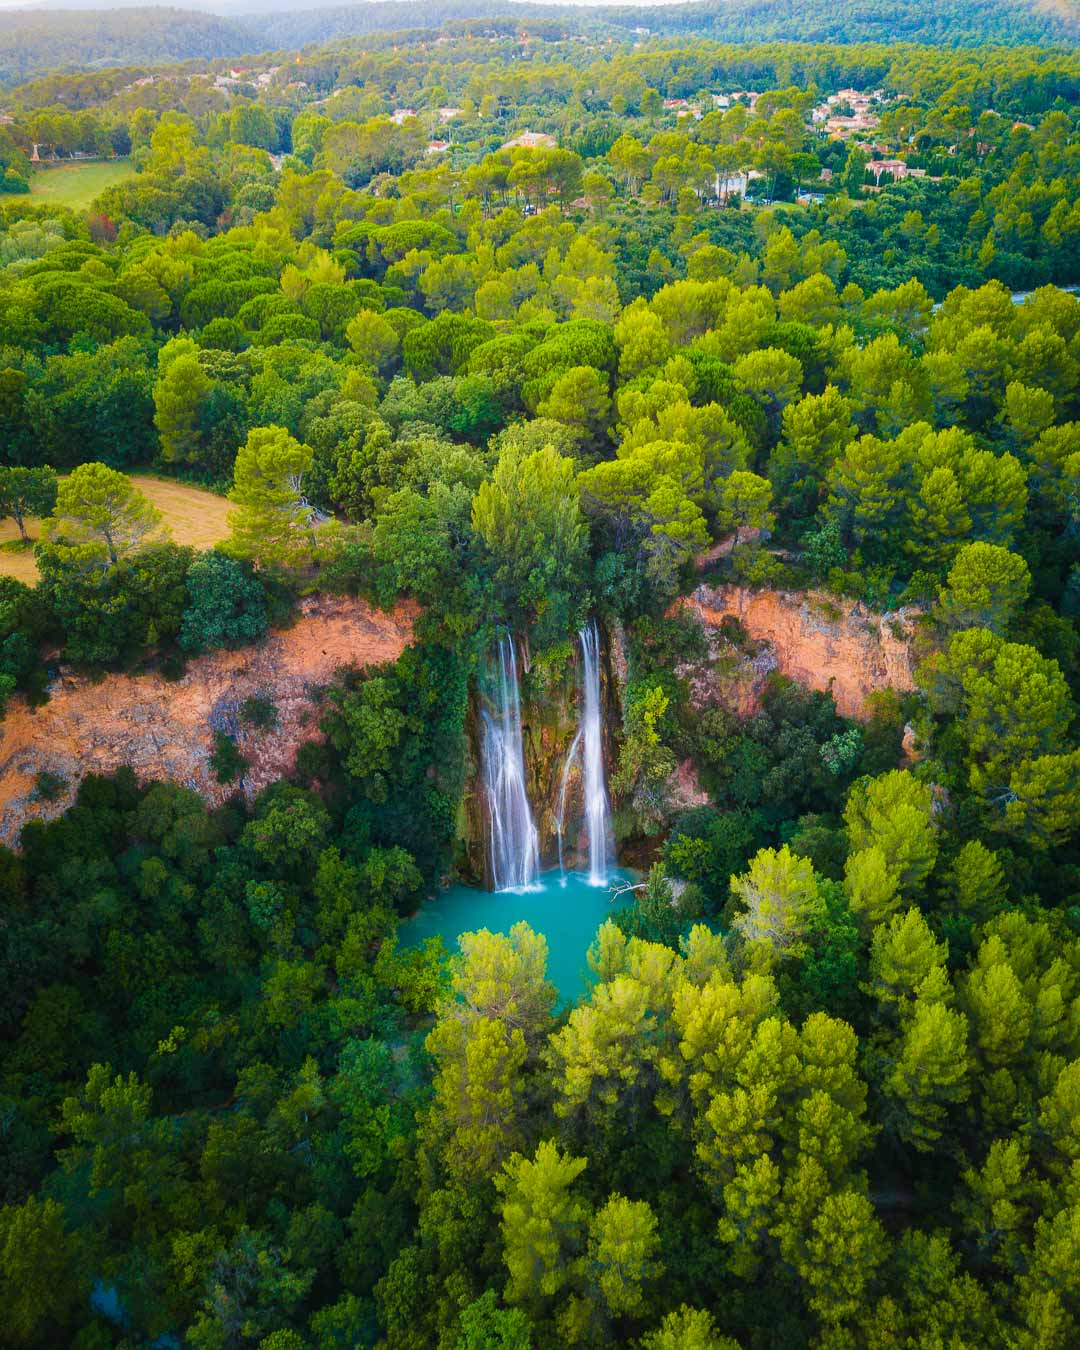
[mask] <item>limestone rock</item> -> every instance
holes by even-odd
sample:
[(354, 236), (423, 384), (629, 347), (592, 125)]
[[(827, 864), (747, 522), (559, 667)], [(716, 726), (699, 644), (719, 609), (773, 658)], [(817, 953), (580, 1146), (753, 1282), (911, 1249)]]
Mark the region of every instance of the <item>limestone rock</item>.
[[(218, 785), (209, 766), (215, 730), (233, 735), (250, 765), (239, 785), (248, 798), (292, 769), (299, 746), (318, 737), (318, 703), (339, 668), (394, 661), (411, 641), (415, 609), (405, 604), (386, 614), (359, 600), (321, 597), (303, 601), (299, 620), (288, 629), (273, 632), (259, 644), (236, 651), (216, 652), (191, 660), (182, 679), (169, 683), (160, 674), (112, 675), (98, 683), (64, 670), (50, 687), (50, 701), (33, 710), (19, 697), (13, 698), (0, 728), (0, 839), (11, 847), (28, 819), (56, 817), (70, 805), (83, 776), (130, 766), (141, 779), (174, 780), (196, 790), (213, 805), (235, 792), (237, 784)], [(250, 697), (266, 698), (276, 706), (277, 725), (265, 731), (247, 726), (239, 717), (242, 704)], [(55, 802), (35, 799), (36, 777), (45, 770), (63, 777), (67, 788)]]

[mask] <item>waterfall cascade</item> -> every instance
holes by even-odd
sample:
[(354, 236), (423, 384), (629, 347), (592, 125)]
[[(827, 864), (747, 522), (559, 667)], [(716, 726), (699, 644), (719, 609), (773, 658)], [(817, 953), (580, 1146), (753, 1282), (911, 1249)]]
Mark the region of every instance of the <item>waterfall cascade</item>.
[(571, 772), (576, 761), (580, 758), (584, 820), (588, 839), (589, 861), (589, 885), (606, 885), (614, 853), (610, 806), (605, 783), (603, 751), (603, 716), (600, 689), (600, 644), (598, 628), (594, 620), (579, 632), (582, 657), (581, 704), (579, 727), (567, 754), (563, 769), (556, 826), (558, 842), (560, 871), (564, 871), (563, 846), (567, 796)]
[(596, 621), (592, 620), (579, 634), (583, 659), (581, 728), (583, 793), (589, 850), (589, 881), (591, 885), (606, 885), (614, 851), (610, 806), (605, 782), (603, 744), (603, 716), (600, 691), (600, 639)]
[(490, 856), (492, 883), (495, 890), (517, 890), (539, 885), (539, 837), (526, 792), (516, 651), (512, 636), (508, 631), (498, 643), (494, 715), (486, 707), (482, 713), (481, 761), (490, 822)]

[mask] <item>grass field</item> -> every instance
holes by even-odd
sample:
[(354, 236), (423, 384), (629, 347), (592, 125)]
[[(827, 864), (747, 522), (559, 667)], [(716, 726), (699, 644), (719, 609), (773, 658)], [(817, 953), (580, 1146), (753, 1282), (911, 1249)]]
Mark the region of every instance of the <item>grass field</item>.
[[(145, 474), (135, 474), (133, 480), (140, 490), (161, 512), (175, 542), (205, 549), (225, 538), (229, 532), (226, 516), (230, 508), (226, 499), (198, 487)], [(37, 580), (37, 569), (32, 550), (11, 549), (20, 537), (14, 521), (6, 519), (0, 522), (0, 575), (7, 575), (31, 585)], [(32, 540), (38, 537), (38, 521), (27, 521), (27, 528)]]
[(46, 203), (52, 203), (76, 210), (86, 209), (100, 192), (131, 175), (130, 160), (125, 157), (111, 160), (70, 163), (34, 169), (31, 178), (31, 198)]

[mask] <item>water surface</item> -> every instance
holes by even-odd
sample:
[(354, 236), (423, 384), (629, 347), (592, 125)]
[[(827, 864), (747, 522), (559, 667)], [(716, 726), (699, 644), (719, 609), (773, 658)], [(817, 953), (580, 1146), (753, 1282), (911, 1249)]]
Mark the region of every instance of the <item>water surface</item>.
[(401, 926), (401, 940), (406, 945), (416, 945), (430, 937), (441, 935), (449, 951), (456, 953), (458, 934), (483, 929), (506, 934), (515, 923), (523, 920), (548, 940), (548, 975), (564, 1001), (574, 1001), (585, 992), (588, 969), (585, 955), (599, 927), (613, 910), (633, 903), (629, 894), (614, 900), (611, 884), (631, 878), (633, 874), (623, 869), (611, 869), (608, 885), (590, 885), (587, 873), (567, 873), (564, 881), (557, 869), (541, 873), (539, 886), (529, 890), (492, 892), (461, 885), (453, 886), (425, 903), (414, 917)]

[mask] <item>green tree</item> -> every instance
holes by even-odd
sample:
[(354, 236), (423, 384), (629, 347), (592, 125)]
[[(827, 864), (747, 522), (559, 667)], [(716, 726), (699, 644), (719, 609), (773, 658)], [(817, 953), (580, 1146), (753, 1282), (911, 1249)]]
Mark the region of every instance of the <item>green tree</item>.
[(545, 978), (546, 940), (518, 922), (508, 936), (485, 931), (463, 934), (459, 939), (461, 955), (452, 962), (451, 990), (438, 1008), (436, 1024), (426, 1041), (437, 1066), (435, 1085), (437, 1109), (431, 1125), (448, 1136), (444, 1154), (454, 1175), (465, 1178), (488, 1175), (520, 1141), (520, 1120), (525, 1084), (523, 1073), (548, 1022), (555, 989)]
[(624, 309), (615, 326), (615, 337), (619, 352), (619, 372), (625, 379), (662, 366), (671, 353), (671, 344), (661, 318), (649, 310), (640, 297)]
[(561, 1153), (556, 1144), (545, 1140), (538, 1145), (533, 1161), (514, 1153), (494, 1180), (501, 1199), (504, 1260), (510, 1276), (505, 1296), (511, 1303), (540, 1304), (580, 1277), (584, 1260), (588, 1205), (570, 1189), (586, 1167), (586, 1160)]
[(1009, 642), (982, 628), (954, 633), (946, 650), (930, 658), (917, 673), (936, 712), (959, 714), (957, 727), (966, 745), (970, 787), (1005, 806), (1015, 798), (1009, 777), (1026, 762), (1057, 751), (1074, 713), (1067, 684), (1056, 661), (1045, 658), (1032, 646)]
[(895, 913), (875, 929), (872, 936), (869, 966), (870, 980), (866, 990), (878, 1001), (880, 1015), (893, 1022), (908, 1018), (917, 997), (929, 1003), (935, 1000), (947, 1001), (950, 992), (947, 971), (948, 946), (936, 938), (920, 912), (912, 907), (903, 914)]
[(198, 558), (187, 572), (188, 603), (183, 615), (179, 640), (181, 648), (193, 652), (211, 651), (221, 647), (239, 646), (256, 641), (266, 634), (268, 623), (265, 591), (244, 565), (222, 554), (211, 551)]
[(461, 1312), (461, 1332), (454, 1350), (532, 1350), (533, 1338), (529, 1319), (520, 1308), (499, 1308), (495, 1291), (489, 1289)]
[(994, 912), (1000, 908), (1005, 898), (1007, 887), (1004, 869), (998, 855), (979, 840), (968, 840), (959, 851), (952, 864), (949, 878), (952, 895), (958, 908), (976, 917)]
[(645, 1300), (644, 1285), (661, 1275), (662, 1267), (657, 1259), (660, 1245), (656, 1216), (647, 1202), (630, 1200), (614, 1194), (589, 1220), (588, 1264), (590, 1281), (595, 1284), (613, 1316), (633, 1315), (641, 1311)]
[(278, 140), (277, 132), (273, 119), (268, 110), (256, 104), (241, 104), (233, 108), (229, 121), (229, 137), (235, 142), (267, 150), (275, 149)]
[(645, 1350), (738, 1350), (738, 1342), (731, 1338), (719, 1334), (712, 1314), (705, 1310), (683, 1306), (667, 1314), (659, 1328), (646, 1334), (642, 1341)]
[(968, 1026), (964, 1015), (937, 999), (918, 998), (904, 1030), (895, 1066), (884, 1084), (884, 1090), (894, 1103), (898, 1112), (894, 1127), (901, 1140), (910, 1144), (919, 1152), (931, 1152), (938, 1146), (946, 1131), (949, 1109), (967, 1099), (970, 1093), (969, 1077)]
[(917, 893), (933, 868), (937, 857), (938, 843), (933, 817), (932, 789), (905, 770), (895, 770), (875, 778), (862, 780), (850, 790), (844, 816), (851, 850), (855, 852), (876, 847), (883, 854), (887, 870), (904, 894)]
[(813, 1221), (812, 1230), (797, 1269), (809, 1288), (809, 1304), (827, 1325), (848, 1321), (858, 1312), (872, 1282), (888, 1251), (885, 1230), (876, 1216), (870, 1199), (857, 1191), (847, 1190), (826, 1197)]
[(55, 1200), (30, 1196), (23, 1204), (0, 1207), (0, 1288), (4, 1304), (4, 1323), (14, 1345), (35, 1345), (68, 1338), (67, 1319), (81, 1292), (77, 1264), (77, 1241), (65, 1230), (63, 1210)]
[(298, 566), (310, 560), (314, 552), (316, 512), (304, 495), (302, 480), (313, 464), (312, 448), (299, 442), (282, 426), (270, 426), (253, 429), (237, 456), (229, 499), (236, 509), (230, 514), (232, 533), (228, 548), (239, 557), (264, 568)]
[(823, 902), (818, 879), (809, 860), (795, 855), (786, 844), (779, 850), (768, 848), (760, 850), (751, 861), (748, 872), (731, 878), (731, 892), (744, 906), (735, 923), (745, 940), (779, 956), (801, 954), (809, 931), (822, 912)]
[(997, 545), (979, 542), (963, 546), (957, 553), (947, 579), (947, 586), (939, 594), (942, 617), (950, 628), (986, 628), (1002, 637), (1027, 598), (1031, 585), (1031, 574), (1024, 559)]
[(52, 514), (56, 504), (58, 493), (58, 479), (54, 470), (48, 466), (36, 467), (0, 466), (0, 517), (7, 516), (14, 520), (24, 541), (28, 539), (25, 521), (29, 517), (45, 518)]
[(349, 321), (345, 329), (345, 336), (350, 346), (360, 359), (373, 370), (377, 371), (384, 367), (398, 352), (400, 342), (398, 333), (388, 320), (378, 313), (363, 307)]
[(1049, 754), (1022, 761), (1010, 774), (1004, 809), (1003, 828), (1041, 850), (1067, 840), (1080, 825), (1080, 749), (1060, 754)]
[(559, 375), (546, 397), (537, 406), (537, 416), (550, 418), (573, 428), (584, 438), (602, 432), (606, 424), (611, 406), (607, 391), (607, 378), (589, 366), (573, 367)]
[(203, 409), (215, 385), (198, 360), (198, 347), (189, 339), (176, 339), (164, 347), (159, 356), (159, 377), (153, 388), (154, 409), (154, 423), (159, 433), (162, 457), (167, 461), (194, 463), (199, 460), (203, 436)]
[(628, 799), (644, 832), (654, 834), (666, 817), (668, 783), (677, 767), (677, 760), (671, 749), (664, 744), (659, 725), (668, 708), (669, 700), (660, 683), (637, 690), (626, 699), (624, 718), (624, 736), (612, 782), (614, 790)]
[(778, 348), (764, 347), (739, 357), (732, 367), (733, 374), (742, 386), (762, 407), (774, 437), (779, 436), (783, 412), (801, 393), (803, 378), (803, 366), (797, 358)]
[(473, 500), (472, 524), (491, 555), (495, 582), (505, 603), (518, 613), (537, 618), (549, 611), (549, 622), (563, 632), (579, 592), (588, 544), (588, 533), (578, 501), (573, 460), (559, 456), (550, 446), (525, 456), (511, 443), (503, 449), (490, 480), (482, 484)]
[(770, 509), (772, 501), (772, 486), (768, 480), (746, 470), (735, 470), (723, 483), (720, 490), (720, 499), (717, 521), (720, 528), (734, 530), (734, 547), (739, 547), (742, 530), (769, 530), (775, 522), (775, 517)]
[(1046, 390), (1030, 387), (1014, 379), (1007, 385), (1003, 407), (999, 418), (1006, 441), (1012, 450), (1022, 452), (1035, 444), (1043, 433), (1054, 424), (1056, 418), (1054, 396)]
[(161, 514), (135, 487), (130, 478), (98, 462), (80, 466), (60, 482), (54, 514), (44, 524), (42, 533), (46, 548), (60, 561), (82, 574), (107, 571), (142, 548), (152, 536), (160, 534)]
[(795, 511), (809, 511), (814, 507), (830, 468), (856, 436), (849, 402), (830, 384), (820, 395), (809, 395), (784, 407), (781, 423), (782, 439), (770, 457), (769, 476), (780, 498), (782, 509), (789, 514), (793, 509), (790, 498), (795, 495)]
[(844, 166), (842, 177), (843, 185), (849, 196), (857, 198), (862, 196), (869, 156), (866, 151), (856, 146), (850, 146)]
[(894, 912), (901, 902), (898, 892), (898, 877), (890, 871), (885, 853), (879, 846), (872, 845), (849, 854), (845, 865), (844, 886), (850, 908), (863, 928), (871, 931)]

